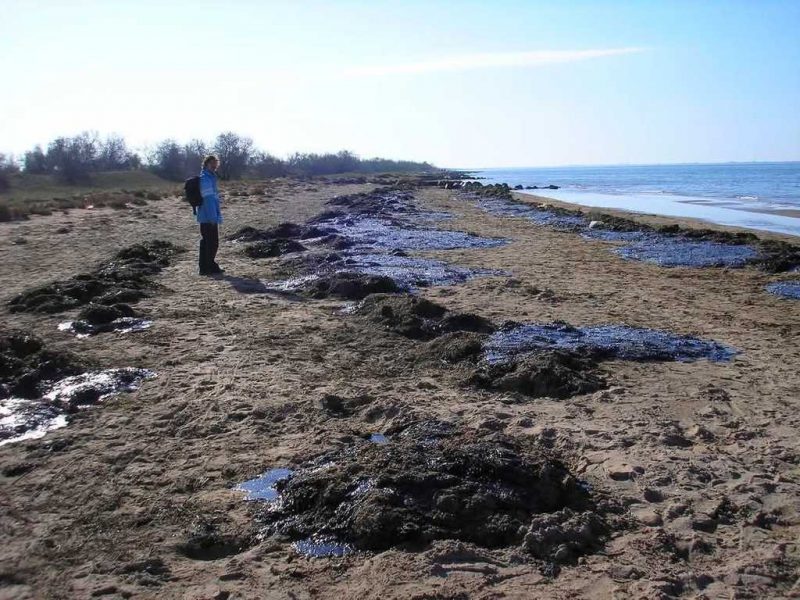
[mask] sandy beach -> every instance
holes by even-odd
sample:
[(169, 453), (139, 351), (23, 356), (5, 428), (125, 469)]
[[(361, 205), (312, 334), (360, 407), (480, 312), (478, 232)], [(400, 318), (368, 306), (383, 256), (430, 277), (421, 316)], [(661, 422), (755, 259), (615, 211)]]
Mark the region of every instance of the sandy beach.
[[(438, 228), (509, 241), (495, 247), (444, 249), (407, 253), (498, 273), (417, 289), (417, 295), (454, 313), (478, 315), (494, 324), (566, 322), (574, 326), (617, 325), (661, 330), (719, 343), (737, 352), (730, 361), (697, 361), (602, 359), (593, 368), (603, 388), (558, 399), (474, 386), (474, 363), (432, 359), (438, 338), (411, 338), (352, 308), (354, 301), (278, 292), (262, 284), (291, 274), (293, 256), (253, 259), (242, 253), (243, 244), (223, 240), (218, 260), (227, 270), (224, 278), (200, 278), (196, 273), (196, 227), (184, 202), (175, 197), (124, 210), (76, 210), (0, 225), (3, 250), (1, 323), (37, 336), (52, 349), (72, 352), (99, 368), (138, 367), (157, 373), (135, 392), (120, 394), (69, 416), (69, 425), (39, 438), (0, 446), (0, 598), (310, 598), (455, 599), (478, 598), (773, 598), (798, 596), (800, 520), (800, 415), (800, 304), (764, 291), (767, 284), (798, 279), (795, 273), (767, 273), (757, 268), (667, 268), (621, 257), (612, 243), (483, 211), (462, 191), (419, 186), (409, 192), (419, 208), (453, 215), (435, 223)], [(386, 434), (389, 447), (406, 448), (409, 425), (436, 421), (451, 425), (471, 444), (500, 444), (559, 462), (587, 492), (606, 529), (564, 560), (544, 558), (515, 544), (439, 537), (427, 543), (313, 558), (295, 551), (291, 533), (265, 534), (263, 506), (234, 487), (274, 468), (304, 469), (321, 455), (371, 457), (370, 435)], [(82, 273), (134, 243), (158, 239), (188, 248), (152, 279), (159, 287), (135, 306), (153, 320), (152, 328), (135, 333), (106, 333), (79, 339), (57, 327), (77, 310), (48, 314), (10, 311), (8, 301), (25, 290)], [(276, 180), (225, 185), (223, 236), (248, 226), (263, 230), (287, 221), (301, 224), (329, 209), (333, 197), (372, 190), (375, 186)], [(691, 220), (605, 211), (653, 225), (702, 226)], [(550, 199), (518, 195), (520, 199), (576, 208)], [(763, 238), (798, 243), (791, 235), (759, 234)]]

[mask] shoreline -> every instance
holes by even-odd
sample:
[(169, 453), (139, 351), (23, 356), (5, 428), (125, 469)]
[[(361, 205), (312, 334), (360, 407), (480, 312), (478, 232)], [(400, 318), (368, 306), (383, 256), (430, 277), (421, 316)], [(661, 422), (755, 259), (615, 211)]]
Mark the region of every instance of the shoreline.
[[(755, 268), (666, 268), (620, 257), (610, 244), (516, 218), (489, 214), (455, 190), (428, 185), (403, 190), (421, 210), (452, 217), (435, 225), (448, 235), (464, 232), (503, 244), (409, 251), (403, 259), (423, 258), (495, 274), (419, 288), (414, 296), (395, 295), (397, 311), (342, 312), (348, 301), (273, 293), (264, 283), (283, 279), (329, 251), (308, 249), (296, 257), (251, 258), (229, 234), (246, 227), (262, 230), (311, 223), (332, 208), (349, 210), (357, 205), (331, 201), (344, 195), (375, 191), (372, 186), (268, 182), (261, 184), (227, 184), (219, 259), (228, 274), (216, 280), (196, 276), (196, 226), (183, 203), (163, 202), (127, 211), (77, 211), (6, 224), (6, 299), (28, 288), (67, 279), (109, 260), (118, 249), (158, 238), (189, 249), (152, 278), (158, 285), (135, 306), (155, 318), (152, 328), (132, 334), (103, 333), (78, 341), (57, 327), (74, 309), (57, 314), (11, 312), (6, 301), (0, 307), (5, 325), (40, 337), (50, 349), (73, 352), (100, 368), (134, 367), (157, 372), (137, 390), (106, 400), (43, 437), (0, 447), (0, 482), (10, 525), (0, 533), (2, 568), (15, 577), (2, 591), (37, 598), (58, 585), (69, 597), (84, 598), (112, 589), (136, 597), (255, 597), (291, 594), (322, 599), (426, 596), (535, 598), (612, 596), (657, 597), (662, 581), (687, 581), (684, 593), (724, 597), (746, 592), (773, 598), (794, 586), (795, 557), (774, 549), (797, 536), (799, 486), (792, 475), (799, 447), (796, 434), (800, 315), (788, 301), (765, 291), (765, 285), (784, 278)], [(412, 548), (398, 546), (311, 559), (297, 550), (306, 538), (263, 537), (258, 510), (236, 487), (277, 469), (304, 470), (323, 453), (346, 465), (377, 464), (369, 456), (404, 456), (409, 425), (439, 421), (450, 424), (465, 443), (481, 442), (479, 448), (546, 449), (599, 501), (621, 507), (612, 537), (544, 577), (542, 562), (513, 540), (494, 546), (448, 536)], [(603, 388), (566, 397), (529, 397), (517, 391), (469, 384), (481, 365), (451, 353), (483, 334), (450, 332), (431, 339), (404, 334), (387, 319), (394, 313), (402, 327), (404, 303), (437, 305), (471, 323), (559, 323), (582, 329), (605, 325), (656, 330), (718, 344), (738, 352), (728, 360), (604, 360), (591, 368), (578, 361), (573, 368), (602, 378)], [(677, 219), (602, 210), (642, 222), (676, 223)], [(516, 198), (590, 212), (590, 208), (527, 195)], [(350, 484), (336, 473), (354, 473), (338, 466), (321, 475)], [(421, 473), (396, 462), (403, 478)], [(536, 377), (549, 382), (560, 374), (543, 372)], [(706, 228), (706, 224), (688, 219), (685, 226)]]
[(763, 239), (772, 239), (795, 244), (800, 240), (800, 235), (746, 227), (723, 224), (697, 217), (680, 217), (608, 207), (592, 206), (522, 191), (512, 190), (515, 198), (522, 201), (530, 200), (566, 209), (579, 211), (585, 214), (598, 213), (619, 217), (641, 222), (648, 225), (660, 226), (676, 224), (680, 226), (695, 229), (710, 229), (733, 233), (752, 233)]

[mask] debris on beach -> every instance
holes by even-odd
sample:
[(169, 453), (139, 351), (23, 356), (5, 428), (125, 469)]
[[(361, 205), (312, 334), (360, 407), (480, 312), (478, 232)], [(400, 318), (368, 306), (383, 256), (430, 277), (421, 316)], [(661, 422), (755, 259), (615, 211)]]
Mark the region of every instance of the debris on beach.
[(66, 426), (69, 414), (102, 401), (119, 392), (136, 390), (142, 381), (155, 376), (153, 372), (143, 369), (124, 369), (90, 370), (87, 365), (71, 354), (53, 351), (46, 348), (41, 340), (24, 332), (8, 331), (0, 334), (0, 431), (0, 445), (41, 437), (51, 430)]
[(375, 291), (409, 291), (421, 287), (461, 283), (473, 277), (506, 274), (496, 270), (454, 266), (438, 260), (408, 255), (409, 250), (444, 250), (462, 248), (492, 248), (508, 243), (505, 239), (483, 237), (464, 232), (431, 227), (431, 223), (450, 218), (448, 213), (421, 210), (415, 205), (411, 191), (384, 188), (371, 192), (336, 197), (328, 202), (330, 209), (303, 225), (283, 223), (267, 231), (245, 227), (228, 238), (238, 242), (251, 242), (244, 252), (254, 258), (282, 256), (288, 254), (303, 254), (282, 264), (293, 269), (294, 278), (267, 284), (268, 287), (305, 294), (317, 298), (331, 296), (359, 299), (365, 295), (331, 293), (327, 280), (352, 279), (355, 275), (392, 280), (394, 287)]
[(464, 313), (454, 313), (431, 301), (409, 294), (375, 294), (367, 297), (353, 312), (360, 315), (385, 328), (412, 339), (430, 339), (448, 333), (459, 332), (490, 333), (494, 331), (494, 326), (490, 321), (477, 315)]
[(730, 360), (738, 353), (733, 349), (717, 342), (655, 329), (610, 325), (575, 327), (566, 323), (545, 324), (514, 324), (509, 327), (502, 328), (491, 336), (484, 347), (484, 360), (490, 364), (507, 362), (524, 353), (545, 350), (559, 350), (579, 353), (599, 359), (618, 359), (642, 361), (659, 361), (670, 360), (686, 362), (702, 359), (718, 362)]
[(18, 397), (28, 399), (36, 399), (42, 397), (47, 391), (51, 382), (84, 372), (88, 368), (85, 362), (72, 354), (47, 348), (42, 340), (26, 332), (18, 330), (5, 330), (0, 332), (0, 394), (0, 398)]
[(580, 355), (576, 352), (556, 350), (542, 350), (526, 353), (508, 361), (489, 362), (481, 363), (468, 380), (470, 384), (479, 388), (519, 393), (532, 398), (546, 397), (560, 399), (594, 392), (606, 388), (605, 379), (597, 373), (597, 363), (589, 357)]
[(766, 285), (766, 289), (771, 293), (785, 298), (796, 299), (800, 299), (800, 281), (787, 281), (785, 282), (777, 282)]
[(614, 243), (628, 244), (615, 249), (616, 253), (627, 259), (649, 262), (665, 267), (717, 267), (738, 268), (751, 265), (772, 273), (788, 271), (800, 265), (800, 247), (779, 240), (761, 240), (754, 234), (747, 232), (727, 232), (704, 229), (682, 228), (676, 225), (653, 227), (626, 218), (592, 212), (587, 215), (582, 212), (539, 203), (526, 202), (515, 199), (510, 188), (504, 184), (483, 186), (477, 181), (462, 187), (479, 208), (494, 215), (525, 218), (536, 224), (558, 230), (579, 233), (585, 238)]
[(601, 549), (612, 529), (607, 518), (610, 506), (607, 502), (597, 502), (563, 463), (542, 448), (499, 434), (482, 434), (473, 430), (462, 430), (446, 422), (418, 422), (395, 433), (390, 443), (363, 443), (328, 453), (296, 469), (291, 476), (276, 482), (277, 497), (265, 501), (257, 516), (265, 535), (292, 541), (297, 552), (314, 556), (339, 556), (352, 550), (380, 552), (391, 548), (418, 550), (435, 540), (460, 540), (488, 548), (515, 547), (532, 558), (554, 563), (573, 564), (582, 555)]
[(148, 295), (154, 285), (150, 278), (170, 264), (174, 256), (183, 250), (168, 242), (157, 240), (131, 246), (119, 251), (113, 259), (101, 265), (93, 271), (75, 276), (67, 280), (54, 282), (28, 290), (14, 297), (9, 303), (10, 312), (25, 312), (56, 313), (80, 307), (90, 303), (109, 306), (135, 302)]
[(749, 246), (741, 246), (702, 241), (691, 241), (681, 238), (666, 238), (662, 236), (650, 236), (649, 239), (641, 239), (630, 245), (616, 249), (615, 252), (624, 258), (653, 263), (663, 267), (674, 267), (678, 266), (695, 267), (727, 267), (732, 268), (743, 267), (755, 259), (758, 255), (757, 251)]
[[(386, 276), (394, 280), (400, 289), (409, 290), (425, 287), (448, 285), (463, 283), (474, 277), (507, 275), (507, 272), (494, 269), (472, 268), (455, 266), (438, 260), (404, 255), (389, 254), (353, 254), (343, 259), (344, 267), (348, 269), (354, 269), (367, 274)], [(336, 263), (329, 263), (336, 269)]]
[(495, 216), (502, 216), (524, 218), (538, 225), (545, 226), (558, 230), (567, 231), (578, 231), (585, 227), (589, 228), (589, 221), (582, 216), (568, 213), (564, 211), (558, 211), (551, 208), (545, 209), (528, 203), (511, 201), (498, 198), (479, 199), (477, 206)]
[(271, 258), (304, 251), (308, 249), (300, 243), (294, 240), (286, 238), (277, 238), (272, 240), (263, 240), (247, 245), (244, 250), (245, 255), (251, 258)]
[(373, 275), (348, 271), (335, 271), (329, 274), (304, 277), (284, 282), (286, 289), (297, 292), (316, 299), (333, 297), (349, 300), (360, 300), (371, 294), (397, 292), (401, 290), (392, 278), (381, 275)]
[(64, 322), (58, 325), (59, 330), (73, 332), (79, 339), (107, 332), (127, 333), (146, 330), (152, 326), (153, 321), (142, 317), (129, 305), (122, 303), (111, 305), (106, 305), (90, 303), (79, 312), (77, 320)]
[(68, 424), (68, 415), (101, 402), (118, 393), (136, 391), (143, 380), (154, 377), (155, 373), (146, 369), (123, 368), (87, 372), (56, 381), (47, 389), (41, 398), (32, 399), (12, 396), (0, 400), (0, 446), (28, 439), (34, 439), (42, 437), (52, 430), (64, 427)]

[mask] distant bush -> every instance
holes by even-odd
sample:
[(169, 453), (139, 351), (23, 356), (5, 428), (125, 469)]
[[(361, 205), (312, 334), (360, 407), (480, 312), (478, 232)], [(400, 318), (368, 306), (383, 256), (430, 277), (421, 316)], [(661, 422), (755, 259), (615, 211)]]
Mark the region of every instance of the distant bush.
[(252, 175), (257, 177), (266, 178), (282, 177), (289, 174), (288, 166), (286, 162), (278, 158), (264, 152), (257, 152), (250, 158), (250, 162), (248, 172)]
[[(398, 161), (379, 158), (362, 159), (353, 153), (345, 150), (335, 153), (296, 153), (284, 160), (256, 149), (251, 138), (232, 132), (219, 133), (211, 146), (196, 138), (183, 145), (170, 138), (161, 142), (142, 156), (129, 150), (123, 137), (112, 133), (103, 140), (96, 132), (84, 132), (72, 137), (62, 136), (50, 142), (45, 152), (39, 145), (25, 153), (22, 163), (26, 174), (50, 174), (67, 184), (88, 183), (92, 173), (140, 169), (144, 166), (157, 175), (170, 181), (180, 181), (199, 172), (203, 158), (211, 152), (217, 154), (221, 162), (219, 174), (222, 179), (238, 179), (246, 175), (264, 178), (291, 176), (308, 177), (346, 173), (415, 172), (433, 170), (433, 166), (426, 162)], [(9, 182), (7, 177), (0, 179), (0, 191), (8, 188)], [(13, 160), (8, 163), (16, 168)]]
[(38, 144), (34, 149), (25, 153), (23, 163), (25, 172), (31, 174), (44, 174), (48, 173), (48, 167), (46, 155)]
[(6, 192), (11, 188), (10, 175), (19, 171), (19, 168), (12, 156), (8, 156), (4, 154), (0, 153), (0, 193)]
[(183, 179), (187, 176), (187, 159), (185, 150), (174, 140), (169, 139), (159, 143), (148, 158), (151, 170), (159, 176), (169, 180), (179, 181)]
[(290, 170), (293, 174), (312, 176), (317, 175), (326, 175), (357, 171), (360, 163), (359, 157), (348, 151), (340, 151), (339, 153), (333, 154), (306, 154), (296, 153), (289, 157), (287, 163)]

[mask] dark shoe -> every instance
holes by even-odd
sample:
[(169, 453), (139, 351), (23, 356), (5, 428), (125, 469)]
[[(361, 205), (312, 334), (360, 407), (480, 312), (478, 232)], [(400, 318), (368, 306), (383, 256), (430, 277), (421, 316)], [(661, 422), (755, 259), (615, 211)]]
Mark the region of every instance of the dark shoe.
[(225, 272), (219, 265), (216, 265), (212, 268), (211, 273), (214, 274), (221, 274)]

